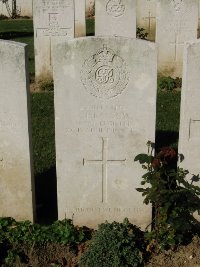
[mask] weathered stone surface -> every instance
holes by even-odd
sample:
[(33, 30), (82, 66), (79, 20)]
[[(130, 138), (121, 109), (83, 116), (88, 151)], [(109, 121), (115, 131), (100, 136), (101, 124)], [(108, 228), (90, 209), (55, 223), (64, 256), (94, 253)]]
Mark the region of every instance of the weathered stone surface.
[(148, 33), (147, 39), (150, 40), (155, 40), (156, 19), (156, 0), (137, 0), (137, 27), (145, 29), (145, 32)]
[(85, 0), (75, 0), (75, 37), (81, 37), (86, 36), (86, 29), (85, 12)]
[(25, 57), (26, 46), (22, 44), (0, 40), (0, 94), (0, 178), (0, 217), (13, 217), (18, 220), (33, 220), (34, 208), (31, 200), (34, 199), (34, 188), (32, 184), (32, 171), (31, 148), (30, 138), (31, 134), (29, 112), (29, 96), (27, 72), (27, 67)]
[(183, 49), (184, 42), (197, 39), (198, 17), (198, 0), (157, 0), (157, 13), (156, 17), (157, 21), (156, 30), (156, 41), (158, 44), (159, 51), (158, 56), (158, 69), (160, 74), (174, 76), (174, 77), (182, 75), (182, 71)]
[(36, 79), (39, 80), (45, 78), (52, 78), (52, 50), (55, 44), (66, 40), (74, 37), (74, 7), (73, 0), (34, 0), (33, 4), (34, 26), (34, 35), (35, 57), (35, 71)]
[(84, 225), (95, 227), (101, 222), (114, 220), (121, 221), (127, 216), (131, 222), (144, 228), (151, 221), (151, 207), (143, 204), (143, 196), (134, 188), (139, 187), (143, 171), (138, 162), (134, 162), (135, 155), (147, 151), (146, 143), (149, 139), (154, 142), (155, 132), (157, 61), (155, 44), (146, 41), (119, 37), (91, 38), (87, 37), (59, 44), (54, 51), (55, 108), (56, 150), (57, 156), (58, 207), (59, 219), (66, 218), (73, 218), (75, 224)]
[[(199, 162), (200, 154), (200, 107), (199, 103), (200, 95), (199, 87), (200, 81), (200, 40), (194, 42), (187, 42), (185, 46), (184, 54), (183, 69), (183, 82), (181, 94), (181, 109), (180, 122), (179, 141), (178, 152), (184, 156), (184, 160), (180, 164), (182, 168), (189, 170), (190, 174), (188, 176), (188, 180), (193, 174), (196, 175), (200, 174), (200, 166)], [(196, 217), (200, 220), (200, 216)], [(200, 186), (200, 182), (198, 182), (199, 187)]]
[(136, 37), (136, 0), (95, 0), (95, 36), (117, 36), (132, 37)]

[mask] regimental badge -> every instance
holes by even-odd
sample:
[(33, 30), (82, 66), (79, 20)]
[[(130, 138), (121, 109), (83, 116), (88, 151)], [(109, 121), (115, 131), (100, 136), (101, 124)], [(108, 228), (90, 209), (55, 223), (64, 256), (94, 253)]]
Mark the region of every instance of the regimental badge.
[(119, 56), (114, 53), (114, 51), (109, 48), (105, 44), (102, 48), (84, 62), (81, 73), (81, 80), (84, 86), (88, 93), (96, 97), (106, 99), (112, 98), (117, 96), (121, 94), (125, 89), (128, 83), (129, 79), (129, 75), (125, 61)]
[(183, 0), (171, 0), (171, 2), (176, 12), (177, 10), (177, 12), (180, 11), (181, 7), (183, 3)]
[(107, 2), (106, 9), (107, 13), (112, 16), (114, 17), (118, 17), (123, 15), (125, 11), (125, 6), (122, 1), (123, 0), (110, 0)]

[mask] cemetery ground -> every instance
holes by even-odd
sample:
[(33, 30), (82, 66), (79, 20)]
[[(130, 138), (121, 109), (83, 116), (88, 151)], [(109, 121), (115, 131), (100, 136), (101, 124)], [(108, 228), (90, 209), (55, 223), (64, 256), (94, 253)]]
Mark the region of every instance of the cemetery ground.
[[(137, 266), (143, 266), (142, 259), (150, 259), (150, 263), (143, 263), (149, 267), (155, 267), (159, 266), (172, 267), (184, 266), (191, 267), (196, 267), (200, 266), (200, 256), (199, 252), (200, 238), (196, 235), (191, 242), (185, 242), (185, 246), (171, 246), (171, 248), (157, 255), (149, 245), (144, 241), (143, 232), (137, 229), (126, 221), (121, 224), (106, 224), (102, 225), (95, 238), (93, 238), (94, 231), (85, 227), (82, 228), (74, 227), (70, 221), (66, 220), (55, 222), (57, 218), (56, 189), (55, 150), (54, 115), (54, 97), (52, 81), (46, 81), (38, 85), (34, 83), (34, 68), (33, 27), (32, 20), (4, 20), (0, 22), (0, 38), (23, 42), (29, 45), (28, 52), (29, 68), (31, 87), (31, 102), (33, 155), (36, 192), (37, 224), (32, 225), (30, 222), (17, 222), (13, 219), (0, 219), (0, 262), (1, 266), (30, 266), (39, 267), (52, 266), (57, 267), (74, 266), (78, 266), (78, 262), (89, 246), (91, 242), (91, 238), (96, 245), (90, 253), (89, 257), (93, 260), (93, 265), (85, 264), (83, 259), (82, 267)], [(172, 146), (177, 151), (180, 108), (180, 89), (174, 89), (173, 82), (170, 78), (163, 82), (159, 79), (159, 86), (157, 98), (156, 145), (157, 152), (161, 147)], [(93, 35), (94, 27), (92, 19), (87, 21), (87, 35)], [(99, 265), (94, 263), (94, 261), (103, 259)], [(122, 258), (128, 262), (126, 265), (121, 263)], [(110, 260), (109, 264), (105, 259), (105, 253)]]

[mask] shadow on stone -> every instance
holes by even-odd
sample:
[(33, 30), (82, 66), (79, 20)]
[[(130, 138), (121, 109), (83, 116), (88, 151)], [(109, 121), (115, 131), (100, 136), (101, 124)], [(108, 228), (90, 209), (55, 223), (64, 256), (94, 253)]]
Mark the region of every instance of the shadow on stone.
[(57, 207), (57, 188), (56, 173), (56, 169), (57, 168), (53, 167), (51, 169), (41, 174), (37, 175), (36, 174), (35, 181), (36, 203), (36, 222), (38, 223), (47, 224), (51, 223), (56, 220), (57, 220), (58, 216)]
[(157, 150), (162, 147), (169, 146), (171, 146), (178, 143), (178, 140), (179, 136), (178, 132), (170, 131), (156, 131), (156, 138), (155, 142), (156, 146), (156, 150)]

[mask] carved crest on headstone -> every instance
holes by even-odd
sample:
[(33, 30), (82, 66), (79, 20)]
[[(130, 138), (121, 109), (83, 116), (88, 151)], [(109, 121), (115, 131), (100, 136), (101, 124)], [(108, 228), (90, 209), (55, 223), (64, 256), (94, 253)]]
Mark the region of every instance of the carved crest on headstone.
[(171, 2), (176, 12), (177, 10), (177, 12), (180, 11), (181, 7), (183, 3), (183, 0), (171, 0)]
[(111, 49), (105, 45), (93, 55), (84, 62), (81, 73), (81, 80), (88, 93), (96, 97), (107, 99), (112, 98), (122, 93), (125, 89), (129, 79), (129, 75), (125, 61), (119, 56), (114, 53)]
[(124, 5), (122, 0), (110, 0), (107, 2), (106, 9), (107, 13), (112, 16), (114, 17), (118, 17), (123, 15), (125, 11), (125, 5)]

